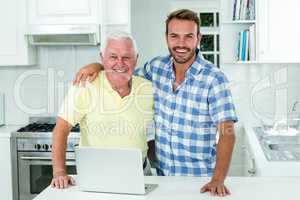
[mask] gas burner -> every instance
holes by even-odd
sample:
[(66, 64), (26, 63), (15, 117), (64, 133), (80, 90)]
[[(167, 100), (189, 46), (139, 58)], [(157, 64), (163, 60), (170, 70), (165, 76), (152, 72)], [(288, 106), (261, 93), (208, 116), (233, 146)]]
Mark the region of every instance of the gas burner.
[[(17, 132), (52, 132), (55, 126), (55, 124), (49, 123), (32, 123), (28, 125), (19, 129)], [(80, 132), (80, 129), (79, 124), (76, 124), (73, 128), (72, 126), (71, 132)]]

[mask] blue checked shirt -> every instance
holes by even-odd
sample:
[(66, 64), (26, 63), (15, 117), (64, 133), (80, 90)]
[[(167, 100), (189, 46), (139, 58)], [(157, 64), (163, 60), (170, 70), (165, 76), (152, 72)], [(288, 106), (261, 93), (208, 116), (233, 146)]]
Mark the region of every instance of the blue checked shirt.
[(214, 171), (216, 156), (216, 145), (217, 125), (222, 122), (230, 120), (236, 122), (237, 118), (228, 81), (226, 77), (219, 69), (209, 62), (203, 59), (198, 49), (197, 56), (195, 61), (187, 71), (183, 82), (182, 82), (173, 93), (172, 85), (175, 81), (175, 76), (173, 68), (173, 60), (171, 56), (161, 57), (157, 57), (146, 63), (144, 67), (136, 69), (135, 73), (153, 82), (154, 92), (154, 110), (155, 114), (154, 119), (156, 153), (158, 160), (160, 175), (183, 176), (212, 176)]

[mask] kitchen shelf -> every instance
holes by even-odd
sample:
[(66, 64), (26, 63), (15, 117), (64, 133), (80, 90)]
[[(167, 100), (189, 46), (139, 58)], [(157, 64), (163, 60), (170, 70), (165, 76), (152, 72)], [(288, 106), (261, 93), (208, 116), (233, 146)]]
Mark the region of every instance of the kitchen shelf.
[(225, 21), (221, 23), (223, 24), (255, 24), (256, 22), (256, 20), (232, 20), (230, 21)]
[(257, 64), (260, 62), (256, 61), (234, 61), (236, 62), (232, 61), (234, 62), (221, 62), (224, 64)]
[[(234, 20), (233, 17), (233, 0), (221, 0), (220, 23), (221, 21), (220, 32), (220, 39), (221, 57), (220, 59), (222, 64), (255, 64), (259, 63), (257, 60), (258, 56), (257, 55), (257, 44), (256, 40), (257, 30), (256, 26), (257, 24), (257, 18), (255, 17), (251, 20), (246, 17), (240, 19)], [(248, 35), (246, 41), (249, 43), (245, 46), (241, 47), (240, 44), (240, 36), (241, 32)], [(240, 47), (239, 49), (245, 49), (243, 55), (238, 51), (238, 46)], [(246, 61), (242, 61), (241, 56), (246, 57)], [(238, 60), (238, 56), (240, 58), (241, 60)], [(248, 31), (245, 33), (246, 29)], [(251, 43), (249, 42), (251, 38)], [(247, 56), (244, 55), (247, 54)]]

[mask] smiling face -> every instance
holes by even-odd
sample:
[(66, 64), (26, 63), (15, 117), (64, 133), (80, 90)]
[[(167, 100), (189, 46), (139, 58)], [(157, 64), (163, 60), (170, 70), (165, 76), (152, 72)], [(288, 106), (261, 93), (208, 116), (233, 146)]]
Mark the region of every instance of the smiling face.
[(198, 34), (197, 25), (194, 21), (185, 20), (177, 19), (173, 19), (169, 22), (168, 26), (168, 30), (166, 34), (167, 43), (169, 51), (176, 63), (181, 64), (189, 63), (193, 61), (194, 61), (195, 55), (195, 51), (200, 41), (200, 34)]
[(101, 56), (104, 67), (105, 72), (108, 79), (115, 87), (120, 87), (128, 84), (131, 79), (135, 67), (137, 63), (137, 55), (134, 48), (132, 40), (128, 38), (109, 38), (103, 53)]

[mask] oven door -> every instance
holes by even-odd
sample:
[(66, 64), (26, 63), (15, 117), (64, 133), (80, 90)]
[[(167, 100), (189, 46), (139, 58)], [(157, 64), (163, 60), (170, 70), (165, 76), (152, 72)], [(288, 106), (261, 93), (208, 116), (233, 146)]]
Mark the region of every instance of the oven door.
[[(19, 196), (19, 200), (30, 200), (32, 199), (50, 185), (52, 178), (52, 163), (51, 152), (18, 152), (18, 170)], [(76, 174), (76, 169), (74, 152), (68, 152), (66, 156), (66, 160), (67, 172), (69, 174)]]

